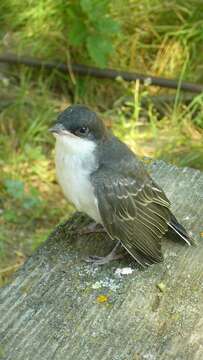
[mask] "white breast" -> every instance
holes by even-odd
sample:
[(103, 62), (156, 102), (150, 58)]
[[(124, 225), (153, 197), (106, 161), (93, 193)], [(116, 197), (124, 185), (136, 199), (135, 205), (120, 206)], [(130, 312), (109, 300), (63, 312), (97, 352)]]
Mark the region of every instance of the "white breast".
[(97, 200), (94, 194), (93, 188), (90, 181), (90, 174), (97, 169), (97, 164), (94, 153), (95, 146), (94, 142), (73, 136), (69, 136), (57, 136), (56, 143), (56, 153), (55, 157), (57, 178), (67, 199), (74, 204), (77, 209), (87, 214), (97, 222), (101, 223)]

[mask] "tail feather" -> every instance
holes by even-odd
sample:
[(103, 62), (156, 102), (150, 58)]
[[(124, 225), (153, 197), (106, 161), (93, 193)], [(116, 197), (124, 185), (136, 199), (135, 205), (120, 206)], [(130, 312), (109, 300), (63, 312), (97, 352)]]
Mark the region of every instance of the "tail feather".
[(183, 239), (188, 245), (192, 245), (194, 244), (194, 240), (190, 237), (186, 230), (177, 220), (173, 214), (171, 214), (171, 218), (169, 223), (168, 224), (169, 226), (172, 231), (173, 235), (176, 235), (176, 238)]

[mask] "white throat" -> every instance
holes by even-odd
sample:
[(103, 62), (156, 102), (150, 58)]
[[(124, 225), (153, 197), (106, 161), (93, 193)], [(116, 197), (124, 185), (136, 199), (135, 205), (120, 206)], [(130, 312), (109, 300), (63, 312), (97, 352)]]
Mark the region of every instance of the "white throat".
[(97, 222), (101, 222), (98, 207), (97, 200), (94, 194), (94, 191), (90, 181), (90, 174), (97, 169), (98, 165), (95, 155), (96, 144), (92, 141), (75, 136), (71, 134), (69, 135), (56, 135), (56, 152), (55, 157), (57, 178), (67, 199), (74, 204), (77, 209), (87, 214)]

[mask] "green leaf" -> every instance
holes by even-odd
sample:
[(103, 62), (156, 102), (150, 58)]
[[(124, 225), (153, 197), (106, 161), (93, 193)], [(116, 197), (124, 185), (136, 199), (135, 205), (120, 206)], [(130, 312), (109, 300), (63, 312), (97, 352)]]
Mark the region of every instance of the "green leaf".
[(110, 36), (115, 33), (119, 32), (120, 30), (120, 24), (114, 20), (106, 17), (106, 18), (101, 19), (96, 22), (95, 25), (96, 29), (100, 32), (102, 33), (106, 33)]
[(4, 219), (8, 222), (16, 223), (17, 221), (17, 217), (18, 217), (15, 210), (11, 209), (6, 209), (3, 214)]
[(87, 39), (87, 48), (90, 56), (97, 65), (101, 67), (105, 67), (107, 64), (108, 56), (112, 53), (113, 49), (111, 42), (108, 40), (99, 35), (92, 35), (94, 36), (89, 36)]
[(105, 16), (108, 12), (108, 1), (106, 0), (80, 0), (80, 4), (82, 9), (84, 13), (86, 13), (88, 17), (94, 21), (96, 21), (101, 17)]
[(95, 1), (89, 0), (80, 0), (80, 4), (83, 11), (87, 13), (91, 13), (92, 11), (92, 9), (94, 6), (93, 2)]
[(39, 206), (41, 203), (40, 199), (36, 197), (33, 197), (30, 196), (26, 197), (23, 201), (23, 208), (28, 210), (35, 207)]
[(11, 196), (16, 199), (21, 199), (24, 195), (24, 183), (22, 181), (18, 180), (7, 179), (4, 183), (7, 193)]
[(32, 197), (39, 197), (40, 195), (40, 193), (38, 189), (32, 186), (31, 186), (29, 190), (30, 190), (29, 193), (30, 193)]
[(75, 46), (79, 45), (84, 42), (87, 35), (87, 31), (86, 27), (84, 23), (82, 23), (81, 19), (78, 21), (74, 22), (70, 25), (70, 29), (68, 33), (68, 38), (71, 44)]

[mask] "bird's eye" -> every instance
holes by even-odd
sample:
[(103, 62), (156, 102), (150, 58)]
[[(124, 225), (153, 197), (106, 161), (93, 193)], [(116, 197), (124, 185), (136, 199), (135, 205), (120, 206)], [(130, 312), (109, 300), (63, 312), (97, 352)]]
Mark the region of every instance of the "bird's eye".
[(79, 135), (83, 135), (83, 136), (88, 134), (89, 133), (89, 129), (87, 127), (83, 126), (84, 127), (80, 127), (77, 131), (78, 136)]

